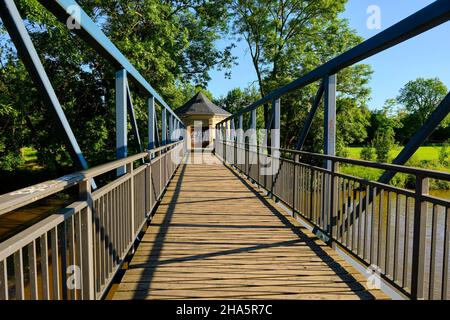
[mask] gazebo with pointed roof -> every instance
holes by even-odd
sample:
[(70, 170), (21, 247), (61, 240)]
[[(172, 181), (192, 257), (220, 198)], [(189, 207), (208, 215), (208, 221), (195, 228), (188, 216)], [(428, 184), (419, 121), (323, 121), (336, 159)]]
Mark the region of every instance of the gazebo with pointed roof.
[[(181, 107), (175, 110), (175, 112), (185, 124), (187, 128), (188, 134), (191, 139), (191, 148), (202, 146), (202, 149), (212, 145), (215, 138), (215, 128), (216, 124), (231, 115), (230, 113), (211, 102), (202, 92), (199, 92)], [(199, 136), (197, 137), (194, 136), (194, 125), (199, 125), (199, 122), (201, 122), (203, 138)]]

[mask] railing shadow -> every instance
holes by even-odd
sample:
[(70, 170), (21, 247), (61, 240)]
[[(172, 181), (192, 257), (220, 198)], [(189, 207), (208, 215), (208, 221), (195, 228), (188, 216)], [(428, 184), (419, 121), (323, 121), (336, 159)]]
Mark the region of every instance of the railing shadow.
[(286, 226), (290, 228), (305, 244), (309, 246), (312, 251), (325, 262), (336, 275), (340, 277), (357, 296), (362, 299), (374, 299), (375, 297), (360, 284), (351, 274), (347, 273), (344, 276), (342, 272), (347, 270), (337, 262), (324, 250), (315, 242), (319, 239), (317, 237), (311, 238), (301, 231), (302, 227), (294, 227), (291, 222), (274, 207), (258, 192), (245, 180), (241, 177), (232, 169), (227, 166), (225, 167), (242, 182), (246, 187), (250, 191)]
[[(171, 200), (168, 206), (167, 212), (164, 217), (162, 225), (169, 225), (171, 221), (177, 204), (177, 200), (179, 196), (179, 192), (178, 192), (182, 185), (186, 170), (187, 164), (182, 162), (180, 170), (179, 177), (176, 183), (174, 192)], [(162, 251), (163, 245), (159, 245), (159, 246), (155, 243), (150, 252), (149, 257), (145, 264), (152, 262), (153, 260), (157, 260), (160, 256)], [(148, 284), (145, 294), (147, 295), (151, 284), (151, 281), (153, 277), (154, 269), (151, 269), (151, 271), (147, 273), (143, 273), (141, 276), (141, 280), (145, 279)], [(157, 234), (155, 239), (160, 238), (164, 239), (166, 230), (164, 228), (160, 228)], [(141, 291), (135, 291), (134, 294), (133, 299), (139, 299), (143, 296)], [(165, 242), (163, 240), (159, 242), (162, 244)]]

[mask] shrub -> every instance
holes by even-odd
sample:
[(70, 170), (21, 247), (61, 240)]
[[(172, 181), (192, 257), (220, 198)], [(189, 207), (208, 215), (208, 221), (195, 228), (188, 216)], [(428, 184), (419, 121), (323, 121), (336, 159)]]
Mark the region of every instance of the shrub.
[(371, 161), (375, 160), (375, 153), (374, 149), (372, 145), (368, 146), (363, 147), (360, 153), (360, 158), (367, 161)]
[(447, 162), (450, 158), (450, 145), (449, 141), (448, 141), (444, 143), (440, 149), (439, 154), (439, 160), (440, 164), (445, 165), (447, 164)]
[(383, 163), (387, 163), (389, 159), (389, 153), (391, 149), (395, 146), (395, 142), (393, 130), (388, 130), (384, 131), (378, 131), (374, 139), (373, 143), (374, 149), (375, 147), (377, 161)]

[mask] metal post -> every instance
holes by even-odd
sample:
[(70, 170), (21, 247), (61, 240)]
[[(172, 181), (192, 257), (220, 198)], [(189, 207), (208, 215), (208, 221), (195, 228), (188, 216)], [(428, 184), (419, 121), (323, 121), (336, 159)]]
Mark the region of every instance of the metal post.
[(167, 144), (167, 110), (164, 108), (162, 108), (162, 115), (161, 119), (162, 125), (162, 144), (163, 146)]
[[(335, 156), (336, 132), (336, 75), (330, 75), (324, 79), (325, 100), (324, 103), (324, 154), (326, 155)], [(330, 232), (330, 226), (332, 207), (330, 196), (332, 193), (330, 180), (324, 173), (322, 182), (326, 191), (323, 195), (324, 206), (322, 208), (322, 220), (324, 229)], [(330, 160), (326, 160), (324, 164), (326, 169), (330, 171), (332, 170), (333, 162)]]
[[(81, 169), (87, 169), (88, 166), (75, 137), (54, 90), (42, 64), (26, 28), (13, 0), (6, 1), (0, 1), (0, 16), (15, 46), (20, 57), (33, 80), (45, 105), (52, 107), (55, 117), (60, 121), (56, 122), (64, 133), (64, 137), (68, 146), (69, 151), (73, 159)], [(95, 183), (91, 186), (95, 189)]]
[(250, 146), (251, 144), (250, 149), (251, 151), (255, 151), (257, 142), (256, 129), (256, 109), (255, 109), (250, 112), (251, 119), (250, 117)]
[(154, 97), (152, 97), (148, 99), (148, 145), (148, 150), (152, 150), (155, 146), (156, 117), (154, 116), (156, 115), (155, 110), (155, 101)]
[[(279, 150), (281, 145), (280, 142), (280, 120), (281, 106), (280, 99), (277, 99), (273, 101), (273, 109), (274, 119), (273, 126), (271, 130), (271, 144), (273, 152), (272, 151), (272, 156), (277, 162), (280, 157), (280, 150)], [(277, 169), (275, 172), (279, 171), (278, 170), (278, 166), (276, 162), (276, 167), (275, 165), (274, 169)]]
[[(116, 151), (117, 159), (121, 159), (127, 157), (127, 75), (126, 71), (123, 69), (116, 72)], [(126, 171), (125, 165), (117, 169), (117, 176), (123, 175)]]
[[(325, 100), (324, 127), (324, 154), (326, 155), (335, 156), (336, 128), (336, 75), (331, 75), (324, 79), (325, 96)], [(331, 161), (326, 161), (326, 168), (330, 171), (332, 166)]]
[(238, 128), (237, 139), (238, 145), (237, 143), (238, 149), (237, 147), (238, 158), (237, 162), (241, 165), (243, 164), (245, 160), (244, 157), (244, 144), (243, 146), (244, 140), (243, 120), (243, 115), (240, 115), (238, 119)]
[(90, 181), (86, 180), (79, 184), (79, 194), (80, 200), (83, 200), (87, 202), (87, 206), (85, 212), (84, 210), (80, 212), (82, 221), (82, 232), (81, 236), (82, 256), (82, 272), (83, 300), (95, 300), (94, 275), (94, 253), (93, 230), (93, 203), (91, 195), (91, 188)]
[(414, 218), (413, 241), (411, 276), (412, 274), (411, 282), (411, 294), (413, 299), (424, 299), (425, 265), (426, 234), (428, 203), (422, 200), (422, 195), (429, 195), (429, 179), (421, 176), (416, 176), (416, 186), (415, 197)]
[(172, 142), (173, 136), (172, 138), (173, 132), (173, 118), (172, 114), (169, 113), (168, 122), (168, 142), (169, 144)]
[(273, 101), (272, 109), (272, 113), (274, 118), (270, 134), (271, 138), (271, 150), (270, 154), (271, 160), (271, 178), (272, 180), (270, 193), (273, 197), (273, 191), (275, 182), (275, 178), (279, 170), (280, 164), (279, 158), (280, 158), (280, 110), (281, 106), (280, 99), (277, 99)]

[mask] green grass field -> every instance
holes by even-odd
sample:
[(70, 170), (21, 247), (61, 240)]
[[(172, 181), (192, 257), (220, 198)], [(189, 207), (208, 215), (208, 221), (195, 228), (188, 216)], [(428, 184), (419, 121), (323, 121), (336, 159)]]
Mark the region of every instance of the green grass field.
[[(409, 166), (440, 171), (445, 171), (450, 172), (449, 166), (439, 163), (439, 155), (441, 148), (440, 146), (425, 146), (419, 148), (417, 152), (410, 159), (407, 164)], [(382, 170), (360, 166), (352, 165), (347, 165), (342, 167), (342, 172), (351, 175), (370, 180), (378, 180), (383, 172)], [(397, 174), (391, 183), (400, 187), (405, 187), (414, 179), (410, 178), (405, 174)], [(361, 159), (360, 154), (363, 147), (349, 147), (347, 149), (349, 158), (356, 159)], [(443, 189), (447, 190), (450, 189), (450, 183), (443, 181), (431, 181), (431, 189)], [(389, 162), (393, 160), (401, 151), (404, 148), (400, 146), (392, 150), (389, 155)]]
[[(413, 155), (412, 159), (418, 161), (424, 161), (422, 160), (430, 161), (439, 160), (439, 155), (440, 147), (434, 146), (426, 146), (424, 147), (420, 147), (418, 151)], [(349, 153), (349, 157), (355, 159), (360, 159), (360, 154), (363, 147), (349, 147), (348, 149)], [(392, 160), (399, 154), (403, 147), (398, 147), (390, 151), (389, 155)]]

